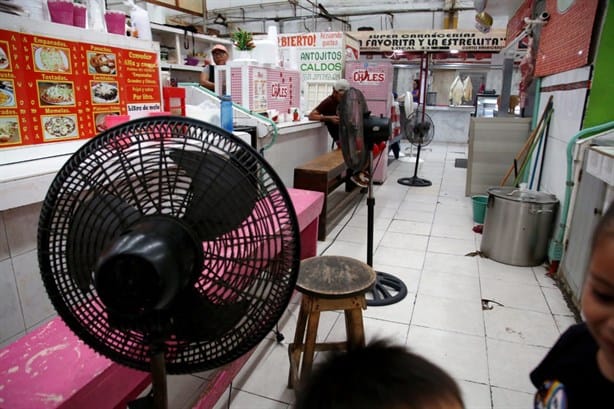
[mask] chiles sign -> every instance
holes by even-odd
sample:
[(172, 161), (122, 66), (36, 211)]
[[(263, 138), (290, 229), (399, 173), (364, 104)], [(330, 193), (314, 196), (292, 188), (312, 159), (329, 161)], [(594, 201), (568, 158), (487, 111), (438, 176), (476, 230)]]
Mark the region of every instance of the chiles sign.
[(366, 68), (364, 69), (357, 69), (351, 72), (351, 78), (353, 82), (358, 83), (370, 84), (377, 85), (385, 80), (386, 77), (385, 72), (376, 69), (372, 70)]

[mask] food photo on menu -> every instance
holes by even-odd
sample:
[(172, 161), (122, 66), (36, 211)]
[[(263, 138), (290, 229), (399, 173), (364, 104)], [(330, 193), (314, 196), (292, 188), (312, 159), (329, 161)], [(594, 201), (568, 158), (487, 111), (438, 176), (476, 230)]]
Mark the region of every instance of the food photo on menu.
[(0, 107), (16, 107), (16, 104), (14, 92), (14, 84), (12, 80), (2, 80), (0, 83)]
[(20, 138), (18, 118), (13, 116), (14, 117), (0, 117), (0, 144), (16, 144), (21, 142), (21, 138)]
[(96, 104), (104, 104), (115, 103), (119, 101), (119, 97), (118, 82), (94, 81), (91, 84), (91, 89), (92, 101)]
[(102, 112), (96, 113), (94, 114), (94, 118), (95, 128), (97, 132), (102, 132), (106, 130), (107, 126), (105, 122), (106, 117), (111, 116), (116, 116), (120, 115), (120, 111), (113, 111), (109, 112)]
[(9, 54), (5, 51), (8, 49), (8, 44), (5, 42), (0, 42), (0, 70), (2, 70), (9, 69), (10, 61), (8, 55)]
[(60, 139), (70, 139), (78, 137), (77, 128), (77, 120), (76, 115), (69, 114), (67, 115), (57, 115), (41, 116), (41, 122), (44, 133), (43, 139), (46, 141), (54, 141)]
[(109, 53), (88, 52), (87, 55), (88, 65), (88, 69), (91, 74), (95, 74), (116, 75), (116, 58), (115, 54)]
[(37, 81), (38, 92), (41, 106), (52, 106), (75, 105), (75, 99), (73, 85), (71, 82), (53, 82)]
[(58, 72), (67, 73), (71, 71), (71, 68), (69, 56), (69, 50), (60, 48), (32, 45), (33, 51), (35, 67), (38, 71), (51, 72)]

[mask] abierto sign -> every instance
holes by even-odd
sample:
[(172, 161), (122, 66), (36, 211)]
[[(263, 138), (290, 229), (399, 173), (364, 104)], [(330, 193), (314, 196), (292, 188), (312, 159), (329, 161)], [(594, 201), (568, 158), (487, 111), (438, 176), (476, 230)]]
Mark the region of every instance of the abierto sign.
[(349, 34), (360, 42), (360, 52), (420, 51), (435, 52), (454, 50), (473, 52), (498, 52), (505, 46), (506, 30), (493, 30), (488, 33), (482, 33), (476, 30), (422, 30), (418, 31), (400, 30), (393, 31), (353, 31)]
[(287, 34), (278, 34), (278, 44), (284, 67), (297, 68), (301, 73), (302, 81), (334, 81), (342, 77), (343, 68), (346, 61), (353, 61), (358, 59), (359, 55), (358, 42), (343, 32), (321, 32), (319, 33)]

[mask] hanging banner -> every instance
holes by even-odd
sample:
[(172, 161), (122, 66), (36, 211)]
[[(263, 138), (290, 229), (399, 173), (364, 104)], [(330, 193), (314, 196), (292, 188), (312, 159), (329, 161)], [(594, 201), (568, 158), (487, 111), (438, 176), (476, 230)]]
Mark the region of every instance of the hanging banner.
[(427, 30), (413, 31), (405, 30), (383, 31), (357, 31), (349, 33), (360, 42), (360, 52), (366, 52), (371, 53), (376, 52), (407, 51), (446, 52), (452, 50), (457, 50), (461, 52), (498, 52), (505, 46), (506, 30), (492, 30), (488, 33), (483, 33), (476, 30)]

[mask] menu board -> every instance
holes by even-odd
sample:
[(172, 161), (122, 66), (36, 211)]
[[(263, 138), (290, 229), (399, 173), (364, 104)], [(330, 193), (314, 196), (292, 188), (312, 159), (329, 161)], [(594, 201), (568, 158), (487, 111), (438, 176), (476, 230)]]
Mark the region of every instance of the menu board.
[(61, 141), (90, 138), (105, 129), (105, 117), (109, 115), (123, 115), (140, 116), (148, 111), (161, 111), (160, 80), (156, 53), (52, 38), (9, 31), (0, 30), (0, 148), (49, 143)]

